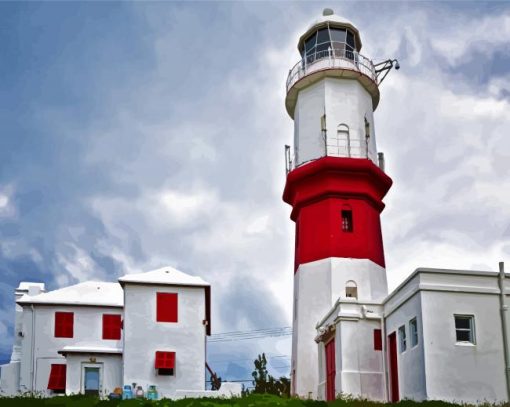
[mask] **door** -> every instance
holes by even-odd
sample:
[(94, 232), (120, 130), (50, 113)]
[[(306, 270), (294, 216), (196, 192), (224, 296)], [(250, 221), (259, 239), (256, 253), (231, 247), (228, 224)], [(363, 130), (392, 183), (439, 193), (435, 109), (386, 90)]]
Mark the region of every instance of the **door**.
[(390, 379), (390, 402), (398, 402), (399, 400), (398, 372), (397, 349), (397, 343), (396, 332), (394, 332), (388, 336), (389, 352), (389, 357)]
[(326, 400), (328, 401), (335, 400), (336, 395), (335, 384), (336, 369), (335, 358), (335, 339), (331, 339), (325, 346), (326, 366)]
[(100, 367), (84, 367), (84, 391), (85, 395), (92, 395), (99, 396), (100, 388)]

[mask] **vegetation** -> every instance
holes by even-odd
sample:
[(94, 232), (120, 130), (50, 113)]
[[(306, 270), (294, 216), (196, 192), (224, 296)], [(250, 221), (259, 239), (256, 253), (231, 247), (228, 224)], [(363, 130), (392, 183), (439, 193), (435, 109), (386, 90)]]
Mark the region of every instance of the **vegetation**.
[(283, 376), (277, 379), (267, 373), (267, 361), (264, 352), (262, 355), (258, 355), (258, 357), (254, 362), (255, 368), (252, 374), (254, 379), (253, 382), (254, 388), (253, 393), (264, 394), (271, 394), (284, 397), (290, 397), (290, 380)]
[[(458, 407), (459, 405), (439, 401), (415, 402), (406, 400), (393, 404), (377, 402), (372, 402), (365, 400), (349, 398), (341, 398), (327, 403), (322, 401), (302, 400), (297, 398), (283, 397), (270, 394), (252, 394), (243, 397), (230, 399), (183, 399), (175, 401), (163, 399), (158, 401), (140, 400), (101, 400), (97, 398), (81, 396), (64, 396), (51, 398), (29, 397), (0, 398), (0, 407), (19, 407), (23, 406), (32, 407), (48, 406), (57, 407), (107, 407), (111, 406), (132, 407), (148, 406), (153, 407), (208, 407), (223, 406), (246, 407), (268, 407), (272, 406), (283, 407), (389, 407), (393, 406), (400, 407)], [(490, 404), (482, 404), (481, 407), (495, 407)], [(499, 406), (500, 407), (510, 407), (510, 402)]]

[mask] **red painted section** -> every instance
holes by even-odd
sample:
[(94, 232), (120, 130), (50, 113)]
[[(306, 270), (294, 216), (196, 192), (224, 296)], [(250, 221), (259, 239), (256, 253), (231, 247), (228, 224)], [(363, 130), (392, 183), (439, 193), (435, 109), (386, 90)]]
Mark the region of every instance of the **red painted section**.
[(51, 364), (49, 379), (47, 389), (57, 391), (61, 391), (65, 390), (66, 384), (66, 364)]
[(397, 347), (396, 332), (394, 332), (388, 336), (389, 347), (390, 375), (390, 402), (398, 402), (399, 400), (398, 370), (397, 351)]
[(121, 340), (121, 332), (122, 324), (121, 315), (115, 314), (103, 314), (102, 318), (103, 326), (103, 331), (102, 338), (106, 340)]
[(178, 293), (164, 293), (158, 292), (157, 297), (156, 322), (178, 322)]
[(175, 352), (157, 351), (156, 350), (155, 357), (155, 368), (158, 369), (174, 369), (175, 367)]
[(326, 366), (326, 400), (328, 401), (335, 400), (336, 396), (335, 383), (336, 372), (335, 353), (335, 339), (331, 339), (325, 346)]
[(382, 351), (382, 334), (381, 329), (374, 329), (374, 334), (373, 332), (374, 338), (374, 350), (378, 351)]
[[(284, 201), (293, 207), (291, 217), (296, 223), (295, 271), (300, 264), (331, 257), (369, 259), (385, 268), (383, 244), (381, 231), (380, 214), (384, 207), (382, 199), (393, 183), (389, 177), (368, 159), (343, 158), (339, 157), (324, 157), (291, 171), (288, 175), (283, 197)], [(342, 230), (342, 211), (352, 211), (352, 231)]]
[(55, 316), (54, 335), (55, 337), (68, 338), (73, 338), (74, 334), (74, 312), (55, 312)]

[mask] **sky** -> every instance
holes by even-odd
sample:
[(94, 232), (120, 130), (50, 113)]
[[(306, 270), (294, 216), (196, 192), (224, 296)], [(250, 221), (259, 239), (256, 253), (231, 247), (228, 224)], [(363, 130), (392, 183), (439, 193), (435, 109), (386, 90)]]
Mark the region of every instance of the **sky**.
[[(397, 57), (402, 69), (390, 73), (381, 86), (381, 101), (375, 113), (375, 134), (379, 151), (385, 152), (386, 171), (395, 183), (386, 197), (382, 222), (388, 280), (390, 291), (418, 267), (434, 267), (496, 270), (500, 261), (510, 261), (510, 6), (503, 2), (154, 2), (82, 3), (48, 2), (0, 3), (0, 361), (9, 359), (13, 338), (14, 290), (20, 281), (43, 281), (49, 290), (88, 280), (115, 281), (119, 276), (169, 265), (203, 278), (212, 284), (212, 333), (291, 326), (294, 236), (289, 207), (281, 200), (285, 179), (284, 145), (293, 143), (293, 123), (285, 109), (285, 81), (289, 70), (298, 60), (297, 39), (326, 6), (357, 25), (363, 42), (361, 53), (376, 62)], [(210, 343), (208, 359), (221, 376), (231, 380), (249, 378), (257, 352), (269, 353), (270, 370), (276, 375), (289, 374), (290, 337)]]

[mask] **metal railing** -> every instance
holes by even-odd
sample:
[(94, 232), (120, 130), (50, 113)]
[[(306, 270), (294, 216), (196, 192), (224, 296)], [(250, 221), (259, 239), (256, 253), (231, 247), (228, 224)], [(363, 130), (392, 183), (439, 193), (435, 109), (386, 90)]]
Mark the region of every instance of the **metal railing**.
[(333, 42), (333, 48), (330, 47), (328, 50), (320, 51), (304, 56), (290, 71), (286, 83), (286, 88), (287, 92), (300, 79), (314, 72), (326, 69), (332, 69), (334, 68), (355, 70), (367, 76), (377, 84), (377, 74), (373, 63), (371, 60), (355, 51), (349, 49), (345, 46), (340, 46)]
[[(367, 139), (352, 138), (348, 135), (341, 132), (332, 137), (327, 135), (324, 140), (324, 153), (312, 159), (298, 163), (295, 156), (291, 154), (291, 148), (289, 145), (285, 145), (285, 160), (286, 174), (299, 167), (317, 159), (327, 156), (357, 158), (374, 160), (368, 146)], [(378, 157), (377, 164), (384, 172), (384, 158)]]

